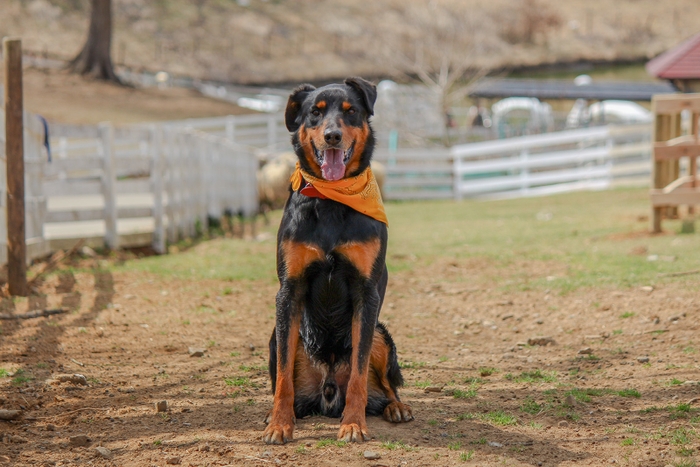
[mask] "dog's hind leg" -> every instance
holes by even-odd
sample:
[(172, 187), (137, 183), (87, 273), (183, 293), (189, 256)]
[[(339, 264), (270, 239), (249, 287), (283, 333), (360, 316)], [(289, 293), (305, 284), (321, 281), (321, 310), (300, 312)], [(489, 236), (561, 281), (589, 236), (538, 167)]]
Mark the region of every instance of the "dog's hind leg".
[(368, 400), (368, 413), (382, 413), (386, 420), (392, 422), (407, 422), (414, 419), (411, 407), (401, 402), (398, 393), (398, 387), (404, 384), (397, 358), (395, 345), (390, 335), (382, 323), (378, 323), (375, 333), (370, 358), (370, 377), (368, 383), (368, 392), (370, 396)]

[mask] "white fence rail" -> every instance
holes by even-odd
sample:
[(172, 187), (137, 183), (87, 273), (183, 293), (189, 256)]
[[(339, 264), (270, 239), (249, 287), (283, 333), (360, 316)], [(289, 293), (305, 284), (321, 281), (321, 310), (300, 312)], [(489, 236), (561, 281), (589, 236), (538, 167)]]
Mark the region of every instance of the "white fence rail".
[[(250, 216), (257, 212), (258, 204), (256, 177), (258, 161), (252, 148), (231, 142), (223, 137), (205, 133), (185, 126), (163, 125), (117, 129), (108, 124), (81, 129), (81, 138), (52, 137), (53, 159), (49, 162), (44, 143), (44, 127), (36, 117), (28, 115), (25, 119), (25, 142), (28, 257), (33, 258), (48, 253), (51, 248), (65, 248), (80, 237), (95, 245), (106, 245), (110, 247), (152, 245), (157, 252), (165, 252), (165, 241), (175, 242), (180, 238), (194, 235), (199, 227), (205, 228), (209, 217), (221, 217), (224, 213)], [(0, 162), (0, 265), (6, 261), (5, 164)]]
[(400, 149), (394, 153), (378, 150), (375, 158), (387, 165), (387, 180), (385, 186), (386, 199), (411, 199), (485, 197), (497, 198), (540, 195), (582, 189), (602, 189), (621, 184), (648, 184), (651, 170), (650, 138), (652, 129), (647, 125), (599, 127), (454, 146), (450, 149)]

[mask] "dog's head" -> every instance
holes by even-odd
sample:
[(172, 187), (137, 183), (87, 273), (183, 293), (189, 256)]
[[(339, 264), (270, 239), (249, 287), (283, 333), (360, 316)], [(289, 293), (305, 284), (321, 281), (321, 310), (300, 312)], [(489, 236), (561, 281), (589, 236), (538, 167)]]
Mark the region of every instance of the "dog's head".
[(377, 95), (375, 85), (361, 78), (348, 78), (341, 84), (331, 84), (318, 89), (308, 84), (302, 85), (293, 91), (289, 98), (285, 113), (285, 120), (288, 130), (295, 133), (292, 141), (301, 166), (307, 172), (319, 178), (332, 181), (357, 175), (369, 166), (374, 144), (374, 137), (369, 122)]

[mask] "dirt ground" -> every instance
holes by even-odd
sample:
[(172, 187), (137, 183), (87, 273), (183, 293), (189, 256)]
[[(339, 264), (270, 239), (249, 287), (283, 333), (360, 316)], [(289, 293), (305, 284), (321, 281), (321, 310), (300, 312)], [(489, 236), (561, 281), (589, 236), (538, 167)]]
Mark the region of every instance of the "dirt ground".
[[(24, 104), (27, 111), (42, 115), (51, 123), (56, 122), (66, 124), (85, 124), (94, 125), (100, 122), (109, 121), (117, 125), (152, 121), (175, 120), (233, 115), (253, 112), (235, 105), (204, 96), (195, 90), (179, 88), (130, 88), (96, 80), (87, 79), (66, 72), (62, 70), (25, 68), (23, 75)], [(0, 64), (0, 80), (4, 79), (4, 70)]]
[[(270, 281), (181, 280), (114, 267), (106, 260), (89, 259), (48, 276), (29, 299), (2, 299), (0, 313), (19, 313), (37, 309), (67, 307), (72, 312), (43, 318), (0, 321), (0, 409), (21, 409), (21, 420), (0, 422), (0, 465), (211, 466), (219, 465), (378, 466), (426, 465), (599, 466), (615, 464), (645, 467), (695, 465), (700, 444), (697, 434), (699, 301), (696, 291), (684, 290), (672, 283), (655, 288), (577, 290), (562, 296), (546, 290), (511, 291), (496, 287), (490, 278), (500, 273), (486, 260), (439, 260), (422, 268), (392, 274), (382, 315), (396, 341), (406, 383), (400, 394), (413, 408), (415, 421), (397, 426), (371, 416), (367, 422), (373, 439), (361, 445), (335, 443), (339, 420), (313, 416), (298, 421), (294, 441), (282, 447), (262, 444), (263, 418), (273, 402), (267, 372), (267, 342), (273, 326), (276, 285)], [(524, 274), (540, 276), (547, 266), (534, 261), (513, 265)], [(87, 385), (56, 382), (57, 375), (78, 373), (87, 377)], [(167, 400), (167, 411), (158, 413), (154, 404)], [(190, 347), (203, 350), (202, 357), (190, 357)], [(380, 458), (364, 459), (367, 449)]]

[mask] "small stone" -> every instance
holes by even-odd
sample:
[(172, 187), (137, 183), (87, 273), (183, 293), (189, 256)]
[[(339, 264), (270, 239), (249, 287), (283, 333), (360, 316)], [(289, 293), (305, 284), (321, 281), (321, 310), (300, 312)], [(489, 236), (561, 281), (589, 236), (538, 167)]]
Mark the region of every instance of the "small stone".
[(97, 329), (96, 334), (99, 337), (103, 337), (104, 335), (104, 329), (101, 327)]
[(47, 424), (45, 428), (47, 432), (48, 431), (55, 431), (56, 428), (55, 425), (51, 424)]
[(81, 255), (87, 257), (93, 258), (97, 256), (97, 254), (93, 249), (88, 246), (83, 246), (80, 250)]
[(576, 400), (574, 396), (570, 394), (565, 398), (564, 406), (565, 405), (570, 407), (574, 407), (576, 404)]
[(17, 435), (12, 435), (10, 439), (11, 439), (11, 442), (18, 444), (23, 444), (28, 442), (29, 441), (25, 438)]
[(190, 357), (201, 357), (204, 355), (205, 351), (205, 349), (190, 347), (189, 350)]
[(112, 453), (109, 449), (100, 446), (95, 448), (95, 451), (97, 455), (103, 457), (101, 458), (110, 459), (112, 458)]
[(363, 452), (363, 457), (368, 460), (376, 460), (381, 458), (381, 457), (378, 453), (371, 451), (367, 450)]
[(655, 287), (649, 286), (643, 286), (639, 288), (641, 289), (640, 290), (644, 292), (649, 293), (653, 292), (654, 288)]
[(86, 446), (92, 441), (85, 435), (77, 435), (69, 438), (70, 445), (76, 447), (81, 447)]
[(253, 352), (251, 351), (255, 351), (255, 346), (253, 344), (249, 344), (249, 346), (248, 346), (250, 351)]
[(533, 346), (545, 346), (550, 344), (554, 345), (555, 343), (554, 339), (551, 337), (536, 337), (528, 339), (528, 345)]
[(643, 357), (638, 357), (637, 360), (640, 363), (648, 363), (650, 359), (649, 358), (648, 356), (641, 356)]
[(593, 350), (589, 347), (585, 347), (587, 348), (580, 349), (578, 352), (579, 355), (589, 355), (593, 354)]
[(493, 442), (488, 442), (488, 445), (492, 447), (501, 448), (504, 446), (502, 443), (495, 442), (491, 441)]
[(559, 428), (560, 427), (566, 427), (570, 424), (567, 421), (563, 420), (558, 423)]
[(424, 389), (425, 394), (426, 393), (437, 393), (442, 392), (443, 387), (441, 386), (429, 386)]
[(181, 463), (181, 458), (177, 456), (173, 456), (166, 459), (166, 463), (172, 465), (177, 465)]
[(162, 401), (156, 402), (155, 406), (158, 413), (163, 412), (167, 412), (168, 410), (168, 402), (164, 400)]

